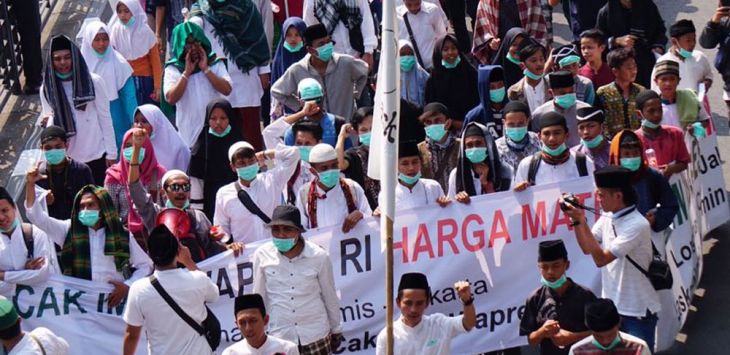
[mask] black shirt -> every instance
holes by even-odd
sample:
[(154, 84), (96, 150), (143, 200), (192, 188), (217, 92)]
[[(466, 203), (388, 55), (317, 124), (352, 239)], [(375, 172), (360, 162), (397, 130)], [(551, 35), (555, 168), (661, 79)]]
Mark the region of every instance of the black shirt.
[(84, 163), (68, 158), (68, 163), (63, 171), (57, 172), (52, 169), (47, 168), (45, 164), (40, 168), (49, 178), (37, 182), (38, 186), (51, 191), (55, 200), (48, 207), (49, 216), (62, 220), (70, 219), (72, 209), (75, 196), (81, 188), (94, 182), (90, 168)]
[[(568, 278), (570, 286), (562, 297), (558, 296), (556, 292), (545, 286), (540, 287), (527, 298), (526, 307), (520, 325), (520, 336), (526, 336), (537, 330), (548, 320), (553, 319), (559, 322), (560, 328), (572, 332), (580, 332), (589, 330), (584, 326), (584, 309), (586, 304), (597, 299), (592, 292)], [(540, 345), (541, 355), (558, 354), (565, 355), (569, 353), (570, 345), (561, 349), (554, 345), (550, 339), (544, 339)]]
[(522, 27), (522, 25), (519, 14), (519, 11), (516, 0), (504, 0), (499, 2), (499, 38), (502, 39), (505, 37), (506, 32), (515, 27)]

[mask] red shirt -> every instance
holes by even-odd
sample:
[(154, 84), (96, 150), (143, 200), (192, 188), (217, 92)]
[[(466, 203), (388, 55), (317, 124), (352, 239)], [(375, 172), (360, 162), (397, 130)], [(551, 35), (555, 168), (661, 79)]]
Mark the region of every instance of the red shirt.
[(641, 128), (635, 131), (643, 145), (644, 149), (654, 148), (657, 159), (657, 164), (661, 167), (673, 162), (690, 163), (691, 159), (684, 140), (684, 134), (681, 129), (673, 126), (662, 125), (655, 137), (650, 137), (644, 133)]
[(594, 72), (591, 68), (587, 63), (579, 69), (579, 74), (591, 80), (593, 83), (595, 90), (597, 90), (602, 86), (612, 83), (615, 79), (615, 78), (611, 70), (604, 61), (598, 72)]

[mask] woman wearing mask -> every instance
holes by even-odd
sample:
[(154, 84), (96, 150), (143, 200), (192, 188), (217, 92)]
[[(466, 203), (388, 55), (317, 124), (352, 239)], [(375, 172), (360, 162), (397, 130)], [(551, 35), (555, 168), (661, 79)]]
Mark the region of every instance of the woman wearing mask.
[[(283, 35), (280, 40), (278, 45), (272, 62), (271, 79), (272, 84), (277, 81), (292, 64), (302, 59), (308, 53), (304, 47), (303, 34), (307, 24), (300, 17), (291, 17), (284, 21), (281, 32)], [(271, 113), (272, 119), (276, 119), (286, 114), (292, 114), (294, 112), (272, 98), (272, 108)]]
[(181, 139), (178, 132), (172, 125), (162, 111), (156, 106), (150, 104), (146, 104), (137, 108), (134, 118), (135, 127), (145, 129), (150, 139), (155, 150), (158, 162), (168, 170), (178, 169), (186, 172), (190, 159), (190, 150)]
[(418, 64), (414, 52), (413, 46), (409, 40), (399, 40), (399, 49), (401, 74), (400, 78), (401, 84), (401, 98), (421, 107), (425, 106), (425, 89), (429, 76), (428, 72)]

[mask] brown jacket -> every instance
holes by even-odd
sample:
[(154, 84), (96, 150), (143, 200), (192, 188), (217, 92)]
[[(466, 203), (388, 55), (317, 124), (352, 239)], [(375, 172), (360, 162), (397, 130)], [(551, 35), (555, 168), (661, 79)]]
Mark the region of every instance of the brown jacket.
[[(451, 172), (458, 164), (458, 158), (461, 145), (460, 138), (454, 137), (451, 145), (444, 149), (438, 151), (438, 154), (434, 157), (426, 141), (419, 143), (418, 148), (420, 153), (422, 164), (422, 170), (421, 168), (422, 177), (432, 179), (438, 181), (444, 191), (448, 191), (448, 179)], [(434, 170), (433, 163), (436, 158), (437, 169)]]
[[(527, 105), (529, 105), (525, 96), (524, 91), (524, 85), (527, 85), (525, 76), (509, 88), (507, 92), (507, 95), (510, 101), (520, 101)], [(546, 78), (542, 77), (545, 82), (544, 89), (545, 87), (545, 102), (552, 100), (552, 96), (549, 92), (549, 84)]]

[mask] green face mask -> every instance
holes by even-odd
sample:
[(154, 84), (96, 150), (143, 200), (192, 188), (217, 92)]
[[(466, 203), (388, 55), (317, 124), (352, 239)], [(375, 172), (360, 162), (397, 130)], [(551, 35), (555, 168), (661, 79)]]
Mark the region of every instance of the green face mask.
[(694, 129), (693, 134), (696, 138), (702, 138), (706, 137), (707, 133), (706, 130), (701, 122), (696, 122), (692, 124), (692, 125)]
[[(132, 161), (133, 147), (128, 147), (123, 150), (123, 155), (126, 160), (126, 161), (130, 162)], [(144, 161), (145, 153), (145, 148), (140, 148), (139, 150), (138, 159), (139, 157), (138, 162), (141, 163)]]
[(309, 158), (311, 150), (314, 147), (312, 146), (297, 146), (298, 150), (299, 148), (300, 157), (302, 161), (309, 162)]
[(285, 253), (291, 250), (295, 247), (297, 241), (296, 238), (280, 238), (272, 237), (272, 242), (279, 252), (284, 253)]
[[(165, 205), (166, 208), (178, 208), (173, 204), (171, 200), (167, 199), (169, 200), (166, 200)], [(183, 210), (187, 210), (188, 209), (190, 204), (189, 200), (186, 200), (185, 203), (181, 209)]]
[(369, 146), (371, 141), (371, 132), (367, 132), (369, 133), (364, 133), (359, 135), (359, 140), (361, 144)]
[(60, 73), (56, 71), (54, 71), (55, 76), (62, 80), (66, 80), (70, 78), (73, 74), (73, 71), (71, 71), (67, 73)]
[(445, 124), (431, 124), (433, 125), (426, 126), (425, 129), (426, 136), (433, 141), (438, 142), (443, 138), (446, 133), (445, 126)]
[(459, 56), (457, 56), (454, 62), (455, 63), (450, 63), (443, 59), (442, 58), (441, 64), (447, 69), (452, 69), (456, 67), (461, 61), (461, 57)]
[(508, 52), (505, 58), (514, 64), (519, 66), (521, 62), (520, 61), (520, 60), (512, 56), (511, 53)]
[(401, 56), (400, 59), (400, 66), (402, 71), (407, 72), (411, 71), (414, 67), (416, 63), (416, 59), (415, 56), (409, 55), (407, 56)]
[(6, 233), (7, 234), (13, 231), (17, 227), (19, 223), (19, 219), (17, 218), (16, 217), (10, 227), (6, 229), (2, 228), (0, 228), (0, 231), (2, 231), (2, 233)]
[(553, 282), (548, 281), (548, 280), (541, 276), (541, 284), (552, 289), (556, 289), (559, 288), (564, 285), (567, 280), (567, 279), (564, 273), (559, 279)]
[(603, 135), (599, 133), (599, 135), (587, 141), (582, 139), (581, 138), (581, 143), (588, 148), (591, 149), (598, 147), (604, 139)]
[(337, 169), (330, 169), (319, 173), (319, 179), (322, 184), (329, 189), (333, 188), (339, 181), (340, 175), (340, 171)]
[(216, 132), (212, 127), (209, 127), (208, 133), (216, 137), (221, 138), (227, 136), (231, 131), (232, 128), (229, 124), (225, 130), (221, 133)]
[(112, 47), (107, 47), (107, 49), (103, 52), (100, 53), (98, 52), (94, 49), (93, 51), (94, 55), (98, 58), (103, 58), (110, 52), (111, 48)]
[(250, 181), (254, 180), (257, 175), (259, 171), (259, 167), (258, 163), (254, 163), (254, 164), (236, 169), (237, 174), (239, 178), (246, 181)]
[(542, 79), (543, 76), (532, 73), (529, 69), (526, 68), (523, 70), (523, 74), (527, 77), (533, 80), (538, 80)]
[(286, 41), (284, 41), (283, 46), (286, 50), (292, 53), (300, 51), (303, 47), (303, 42), (299, 42), (298, 44), (293, 46)]
[(328, 43), (323, 45), (318, 48), (317, 49), (317, 57), (321, 60), (326, 62), (330, 60), (332, 57), (334, 50), (334, 44), (331, 42)]
[(412, 185), (416, 183), (421, 177), (422, 176), (420, 170), (415, 176), (411, 176), (403, 174), (404, 173), (399, 173), (399, 177), (398, 175), (399, 180), (408, 185)]
[(487, 156), (487, 148), (485, 147), (477, 147), (475, 148), (471, 148), (465, 149), (465, 155), (470, 162), (475, 164), (478, 163), (484, 162)]
[(619, 338), (618, 333), (616, 337), (608, 346), (604, 346), (598, 342), (595, 338), (592, 340), (592, 344), (600, 349), (604, 351), (608, 351), (612, 349), (618, 345), (621, 341), (620, 336)]
[(506, 94), (506, 91), (504, 87), (496, 89), (491, 89), (490, 92), (490, 101), (494, 103), (502, 103)]
[(567, 109), (576, 104), (577, 98), (575, 93), (569, 93), (564, 95), (556, 96), (555, 98), (555, 102), (556, 104), (564, 109)]
[(50, 149), (52, 150), (48, 150), (44, 151), (44, 155), (47, 162), (51, 165), (57, 165), (61, 163), (65, 158), (66, 154), (66, 150), (64, 149)]
[(654, 129), (659, 128), (660, 124), (657, 124), (652, 122), (645, 119), (643, 119), (642, 122), (642, 126), (650, 129)]
[(505, 133), (510, 140), (514, 142), (521, 142), (527, 134), (528, 130), (526, 126), (525, 127), (505, 128)]
[(133, 26), (136, 21), (135, 17), (131, 17), (127, 22), (128, 23), (123, 23), (123, 26), (128, 28), (129, 27)]
[(680, 47), (679, 49), (678, 47), (678, 54), (685, 59), (688, 59), (692, 57), (692, 52), (684, 49)]
[(83, 210), (79, 212), (78, 217), (79, 222), (88, 227), (92, 227), (97, 224), (100, 219), (100, 210)]
[(623, 167), (628, 169), (632, 171), (637, 171), (640, 167), (642, 162), (641, 157), (634, 157), (632, 158), (621, 158), (620, 161), (620, 165)]
[(557, 148), (553, 149), (546, 145), (542, 145), (542, 151), (549, 155), (553, 157), (557, 157), (561, 155), (566, 151), (567, 147), (564, 143)]

